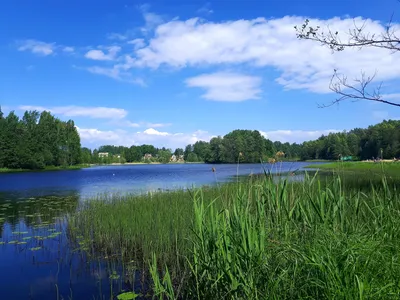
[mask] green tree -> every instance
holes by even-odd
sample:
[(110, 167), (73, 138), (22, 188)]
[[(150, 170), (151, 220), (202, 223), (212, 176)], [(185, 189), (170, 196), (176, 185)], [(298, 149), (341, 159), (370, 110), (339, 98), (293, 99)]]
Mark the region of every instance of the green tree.
[(10, 112), (5, 119), (0, 109), (0, 166), (8, 168), (42, 169), (48, 166), (71, 165), (79, 163), (81, 159), (81, 153), (80, 138), (73, 121), (64, 122), (54, 117), (48, 112), (26, 111), (21, 120), (14, 112)]
[(191, 152), (188, 154), (187, 161), (188, 162), (198, 162), (199, 160), (198, 156), (193, 152)]
[(193, 152), (193, 146), (190, 144), (185, 147), (184, 156), (184, 160), (187, 161), (189, 154)]
[(203, 161), (203, 163), (210, 154), (210, 145), (208, 142), (202, 141), (197, 141), (193, 146), (193, 151), (197, 156), (199, 161)]
[(172, 152), (168, 149), (164, 150), (160, 150), (158, 153), (158, 158), (159, 162), (164, 163), (169, 163), (170, 161), (171, 155), (172, 157)]
[(181, 155), (184, 155), (184, 150), (182, 148), (178, 148), (174, 151), (174, 155), (178, 157)]
[(88, 164), (92, 163), (92, 152), (89, 148), (85, 147), (82, 147), (81, 152), (81, 162), (85, 164)]

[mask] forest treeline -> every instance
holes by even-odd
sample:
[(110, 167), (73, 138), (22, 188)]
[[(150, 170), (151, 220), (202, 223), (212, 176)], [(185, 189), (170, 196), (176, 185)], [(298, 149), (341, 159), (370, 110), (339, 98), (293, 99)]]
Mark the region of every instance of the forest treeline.
[[(149, 145), (135, 146), (128, 147), (105, 145), (94, 151), (92, 155), (94, 162), (99, 162), (97, 152), (107, 152), (114, 155), (120, 155), (120, 159), (127, 162), (143, 161), (146, 153), (153, 155), (148, 161), (169, 162), (168, 158), (173, 154), (177, 156), (182, 155), (186, 162), (229, 163), (241, 162), (246, 163), (255, 163), (261, 160), (266, 161), (272, 158), (280, 160), (336, 160), (341, 157), (352, 156), (352, 160), (361, 160), (377, 158), (391, 159), (400, 157), (400, 121), (392, 120), (385, 121), (364, 129), (358, 128), (345, 132), (332, 133), (322, 136), (315, 140), (301, 143), (282, 143), (278, 141), (273, 142), (261, 135), (258, 131), (244, 130), (235, 130), (222, 137), (211, 138), (210, 142), (199, 141), (192, 145), (188, 145), (184, 148), (179, 148), (174, 151), (163, 148), (159, 149)], [(86, 148), (87, 157), (85, 161), (90, 159), (90, 150)], [(116, 159), (113, 155), (108, 158), (109, 162)]]
[(70, 166), (79, 164), (81, 161), (81, 147), (80, 138), (74, 123), (72, 120), (65, 122), (55, 117), (45, 110), (41, 113), (34, 111), (26, 111), (21, 119), (12, 111), (5, 117), (0, 108), (0, 168), (19, 169), (43, 169), (50, 166)]
[(171, 149), (154, 147), (153, 145), (144, 145), (127, 147), (121, 146), (105, 145), (93, 150), (81, 146), (80, 138), (73, 121), (62, 121), (48, 112), (26, 111), (21, 119), (14, 112), (10, 112), (8, 116), (4, 116), (0, 108), (0, 168), (20, 169), (41, 169), (51, 166), (71, 166), (83, 163), (95, 163), (155, 162), (168, 163), (174, 157), (175, 161), (215, 163), (255, 163), (272, 159), (285, 160), (309, 160), (316, 159), (337, 160), (341, 156), (353, 156), (353, 159), (368, 159), (377, 158), (390, 159), (400, 157), (400, 121), (390, 120), (371, 126), (365, 129), (357, 128), (347, 132), (332, 133), (328, 135), (324, 135), (315, 140), (302, 143), (289, 143), (273, 142), (261, 135), (259, 131), (253, 130), (235, 130), (223, 136), (215, 137), (208, 142), (199, 141), (184, 148)]

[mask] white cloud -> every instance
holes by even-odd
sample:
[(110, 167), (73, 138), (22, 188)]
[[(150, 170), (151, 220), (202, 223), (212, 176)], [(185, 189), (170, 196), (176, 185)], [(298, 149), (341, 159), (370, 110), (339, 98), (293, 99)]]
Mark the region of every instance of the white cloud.
[[(329, 92), (328, 88), (333, 69), (337, 69), (339, 73), (347, 74), (350, 79), (360, 75), (360, 69), (371, 75), (378, 69), (376, 80), (388, 80), (400, 77), (400, 53), (391, 53), (383, 49), (372, 48), (352, 49), (332, 54), (331, 50), (316, 42), (300, 40), (296, 37), (294, 26), (303, 24), (305, 17), (287, 17), (272, 19), (259, 18), (248, 20), (227, 21), (216, 23), (196, 18), (185, 20), (174, 20), (162, 24), (157, 27), (153, 38), (149, 40), (148, 45), (134, 53), (136, 60), (134, 65), (155, 68), (165, 65), (177, 68), (211, 65), (239, 65), (244, 63), (254, 67), (273, 67), (282, 74), (275, 80), (288, 89), (307, 89), (314, 92), (324, 93)], [(347, 19), (334, 18), (327, 20), (309, 19), (312, 26), (319, 25), (323, 28), (329, 26), (332, 31), (339, 31), (345, 41), (349, 28), (354, 28), (354, 19)], [(365, 30), (377, 34), (385, 30), (384, 26), (378, 22), (368, 19), (356, 18), (356, 24), (365, 24)]]
[[(106, 124), (126, 128), (130, 128), (149, 127), (147, 130), (143, 131), (143, 134), (152, 135), (157, 135), (164, 136), (170, 134), (166, 132), (161, 132), (154, 129), (155, 128), (166, 127), (172, 125), (171, 123), (162, 123), (140, 122), (133, 122), (126, 119), (128, 112), (127, 110), (119, 108), (101, 107), (97, 107), (71, 106), (45, 107), (41, 106), (37, 106), (21, 105), (16, 109), (23, 111), (36, 110), (40, 112), (44, 111), (48, 111), (56, 115), (62, 115), (68, 117), (87, 117), (95, 119), (109, 119)], [(123, 129), (121, 132), (125, 132)]]
[(107, 48), (108, 53), (107, 54), (105, 53), (101, 50), (95, 49), (97, 50), (89, 50), (85, 55), (86, 58), (94, 60), (100, 60), (104, 61), (108, 60), (112, 60), (116, 59), (116, 56), (121, 49), (121, 47), (117, 46), (111, 46)]
[(115, 119), (121, 119), (125, 118), (128, 112), (124, 109), (104, 107), (94, 107), (72, 106), (45, 107), (39, 106), (19, 106), (18, 109), (26, 111), (27, 110), (48, 111), (54, 114), (67, 116), (68, 117), (88, 117), (92, 118)]
[(133, 144), (133, 139), (129, 139), (129, 137), (126, 132), (121, 130), (109, 131), (103, 131), (96, 129), (79, 128), (77, 125), (76, 127), (81, 138), (81, 143), (84, 145), (94, 145), (98, 146), (105, 143), (108, 143), (129, 146), (127, 145)]
[(146, 144), (151, 144), (160, 147), (165, 147), (174, 149), (178, 147), (184, 147), (188, 144), (193, 144), (199, 140), (208, 141), (213, 137), (207, 133), (209, 132), (199, 130), (192, 133), (178, 133), (160, 132), (150, 127), (142, 132), (138, 132), (134, 133), (123, 130), (107, 131), (102, 131), (97, 129), (77, 128), (81, 138), (82, 144), (87, 146), (94, 147), (107, 143), (126, 146)]
[[(376, 81), (387, 81), (400, 78), (400, 54), (372, 47), (365, 47), (361, 49), (350, 49), (332, 54), (331, 50), (315, 42), (298, 39), (294, 27), (302, 25), (306, 17), (292, 16), (270, 19), (262, 18), (233, 20), (217, 22), (212, 22), (199, 18), (183, 20), (176, 18), (167, 22), (160, 16), (149, 11), (149, 7), (145, 5), (140, 7), (145, 23), (142, 29), (146, 39), (137, 38), (120, 46), (91, 50), (86, 53), (87, 58), (102, 61), (117, 61), (112, 68), (93, 67), (92, 73), (101, 74), (120, 80), (128, 74), (121, 76), (119, 72), (128, 72), (134, 68), (143, 67), (156, 69), (162, 66), (176, 68), (218, 66), (227, 67), (232, 70), (236, 67), (242, 68), (243, 66), (261, 69), (272, 68), (278, 72), (274, 80), (286, 89), (304, 89), (319, 93), (329, 93), (329, 82), (334, 69), (352, 79), (360, 76), (360, 70), (371, 76), (377, 70)], [(364, 26), (366, 31), (376, 35), (385, 31), (385, 24), (369, 19), (359, 17), (355, 19), (335, 17), (327, 20), (309, 19), (312, 26), (320, 25), (322, 30), (328, 27), (334, 32), (338, 31), (342, 40), (347, 41), (349, 29), (354, 28), (354, 23)], [(44, 55), (53, 54), (57, 46), (53, 43), (46, 43), (34, 40), (27, 40), (20, 45), (19, 50)], [(205, 97), (223, 100), (216, 87), (211, 88), (209, 84), (203, 83), (200, 86), (206, 89)], [(131, 35), (109, 34), (111, 38), (122, 40), (126, 37), (131, 39)], [(121, 49), (123, 56), (117, 57)], [(255, 86), (253, 98), (257, 94)], [(400, 30), (400, 26), (396, 25), (396, 30)], [(244, 95), (238, 99), (248, 97)]]
[(121, 73), (119, 69), (113, 68), (107, 68), (96, 66), (92, 66), (94, 67), (88, 67), (86, 70), (90, 72), (90, 73), (102, 75), (113, 78), (114, 79), (118, 79), (118, 81), (121, 77)]
[(32, 39), (27, 39), (29, 40), (21, 41), (19, 42), (20, 46), (18, 48), (19, 51), (29, 51), (33, 53), (38, 55), (47, 56), (53, 54), (56, 48), (56, 47), (55, 43), (47, 43), (40, 41)]
[(71, 53), (75, 51), (74, 47), (67, 46), (63, 48), (63, 51), (69, 53)]
[(163, 23), (163, 19), (160, 15), (150, 12), (149, 11), (149, 5), (140, 5), (139, 10), (141, 11), (145, 24), (141, 29), (141, 30), (143, 34), (147, 34), (152, 30), (158, 25), (162, 23)]
[(118, 33), (111, 33), (107, 35), (107, 38), (111, 40), (118, 40), (123, 41), (127, 39), (126, 35), (125, 35)]
[[(84, 68), (83, 69), (87, 70), (91, 73), (105, 76), (121, 81), (139, 85), (143, 87), (147, 86), (143, 79), (139, 78), (133, 78), (131, 74), (131, 73), (124, 71), (116, 66), (110, 68), (95, 66), (91, 66), (93, 67)], [(75, 68), (82, 69), (82, 68), (81, 68), (77, 67)]]
[(222, 72), (210, 74), (205, 74), (195, 77), (187, 79), (186, 82), (187, 86), (192, 87), (197, 87), (205, 89), (206, 93), (202, 97), (208, 100), (238, 102), (253, 99), (258, 99), (261, 91), (259, 87), (261, 83), (261, 78), (257, 77), (234, 73)]
[(50, 43), (37, 40), (33, 39), (26, 39), (28, 40), (17, 41), (18, 48), (18, 51), (29, 51), (35, 54), (43, 56), (48, 56), (56, 54), (57, 52), (60, 53), (68, 54), (74, 53), (75, 49), (74, 47), (69, 46), (65, 46), (55, 43)]
[(342, 130), (332, 129), (328, 129), (326, 130), (317, 130), (313, 131), (299, 130), (287, 130), (263, 131), (259, 131), (261, 135), (262, 135), (266, 138), (270, 139), (272, 141), (279, 141), (283, 143), (287, 142), (292, 143), (300, 143), (305, 141), (314, 140), (318, 138), (323, 135), (327, 135), (330, 133), (334, 133), (339, 132)]
[(152, 128), (148, 128), (150, 129), (146, 129), (143, 133), (149, 135), (153, 135), (164, 136), (171, 135), (167, 132), (161, 132), (156, 130)]
[(145, 40), (141, 38), (139, 38), (126, 42), (129, 44), (130, 44), (134, 45), (134, 49), (136, 50), (142, 48), (146, 46)]
[(135, 123), (130, 121), (126, 121), (126, 123), (125, 123), (128, 127), (132, 127), (137, 128), (135, 127), (140, 127), (142, 126), (138, 123)]

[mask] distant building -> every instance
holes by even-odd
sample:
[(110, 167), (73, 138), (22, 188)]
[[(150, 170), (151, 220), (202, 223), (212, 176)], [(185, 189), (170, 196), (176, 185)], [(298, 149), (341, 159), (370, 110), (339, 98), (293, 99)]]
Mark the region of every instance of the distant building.
[(353, 159), (353, 157), (351, 156), (340, 156), (340, 160), (343, 161), (352, 161)]
[(170, 159), (170, 162), (184, 162), (184, 157), (183, 155), (175, 156), (177, 155), (172, 155)]
[(99, 152), (98, 155), (98, 157), (108, 157), (109, 155), (109, 153), (107, 152)]
[(151, 159), (152, 158), (152, 154), (147, 153), (144, 155), (144, 159)]

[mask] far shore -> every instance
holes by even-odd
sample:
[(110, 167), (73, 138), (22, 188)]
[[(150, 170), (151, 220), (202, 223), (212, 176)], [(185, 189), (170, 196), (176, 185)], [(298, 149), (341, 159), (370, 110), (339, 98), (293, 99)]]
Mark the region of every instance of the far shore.
[(124, 163), (119, 163), (101, 164), (90, 164), (90, 166), (103, 166), (122, 165), (149, 165), (156, 164), (154, 165), (165, 164), (200, 164), (204, 164), (204, 162), (170, 162), (166, 163), (156, 162), (148, 162), (150, 163), (142, 162), (128, 162)]
[(0, 168), (0, 174), (3, 173), (13, 173), (32, 172), (43, 172), (56, 171), (75, 170), (79, 170), (84, 168), (88, 168), (92, 165), (86, 164), (79, 164), (81, 165), (63, 166), (47, 166), (46, 168), (42, 169), (16, 169), (4, 168)]

